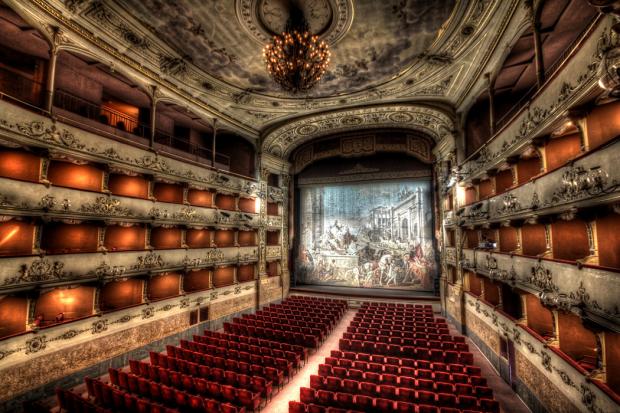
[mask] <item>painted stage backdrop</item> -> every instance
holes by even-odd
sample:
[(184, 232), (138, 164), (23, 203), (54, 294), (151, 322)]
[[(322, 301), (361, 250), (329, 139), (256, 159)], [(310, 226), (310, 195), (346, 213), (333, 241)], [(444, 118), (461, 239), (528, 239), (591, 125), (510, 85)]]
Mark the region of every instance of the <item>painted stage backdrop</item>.
[(295, 264), (297, 283), (374, 288), (406, 288), (420, 290), (432, 290), (437, 268), (433, 237), (432, 213), (429, 181), (409, 181), (388, 181), (347, 184), (307, 186), (300, 187), (300, 235)]

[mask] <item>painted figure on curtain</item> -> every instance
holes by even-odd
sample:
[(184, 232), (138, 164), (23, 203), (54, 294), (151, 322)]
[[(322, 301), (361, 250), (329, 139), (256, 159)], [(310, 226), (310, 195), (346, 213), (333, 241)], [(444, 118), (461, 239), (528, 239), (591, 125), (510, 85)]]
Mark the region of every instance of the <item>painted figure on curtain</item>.
[(435, 252), (432, 240), (432, 215), (429, 181), (384, 181), (380, 182), (339, 185), (309, 186), (301, 188), (300, 238), (296, 263), (297, 279), (300, 283), (382, 288), (407, 288), (432, 291), (436, 270)]

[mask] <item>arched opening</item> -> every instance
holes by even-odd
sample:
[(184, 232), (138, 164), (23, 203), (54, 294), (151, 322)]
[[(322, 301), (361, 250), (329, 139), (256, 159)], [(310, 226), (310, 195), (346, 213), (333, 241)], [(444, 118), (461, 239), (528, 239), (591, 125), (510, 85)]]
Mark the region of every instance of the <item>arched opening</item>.
[(406, 218), (404, 218), (401, 223), (401, 232), (400, 236), (401, 240), (408, 240), (409, 238), (409, 226), (408, 222)]
[[(401, 131), (380, 131), (343, 134), (325, 138), (304, 145), (293, 153), (295, 212), (295, 254), (293, 275), (298, 283), (313, 284), (335, 287), (399, 288), (428, 291), (433, 289), (437, 273), (432, 206), (434, 202), (430, 155), (431, 141), (417, 134)], [(410, 153), (404, 148), (417, 148)]]

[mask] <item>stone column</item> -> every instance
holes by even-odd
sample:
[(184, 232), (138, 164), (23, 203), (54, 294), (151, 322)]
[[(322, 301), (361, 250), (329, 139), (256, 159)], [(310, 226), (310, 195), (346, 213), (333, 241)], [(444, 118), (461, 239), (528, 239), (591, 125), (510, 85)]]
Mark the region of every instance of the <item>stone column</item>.
[(57, 27), (52, 27), (52, 44), (49, 51), (50, 58), (48, 63), (46, 83), (45, 109), (51, 116), (53, 111), (55, 83), (57, 60), (59, 52), (60, 36), (60, 29)]
[(539, 21), (539, 11), (537, 7), (535, 7), (533, 0), (529, 0), (526, 2), (528, 9), (528, 15), (532, 27), (535, 56), (534, 55), (536, 70), (537, 85), (540, 89), (545, 81), (545, 70), (544, 66), (543, 53), (540, 22)]
[(150, 97), (151, 104), (150, 111), (150, 125), (149, 142), (149, 146), (152, 150), (155, 144), (156, 128), (156, 122), (158, 97), (157, 89), (157, 85), (151, 85), (149, 93)]
[(491, 73), (485, 73), (485, 77), (487, 82), (487, 90), (489, 102), (489, 127), (490, 135), (493, 136), (495, 132), (495, 126), (496, 120), (495, 120), (494, 97), (494, 89), (495, 79), (491, 77)]

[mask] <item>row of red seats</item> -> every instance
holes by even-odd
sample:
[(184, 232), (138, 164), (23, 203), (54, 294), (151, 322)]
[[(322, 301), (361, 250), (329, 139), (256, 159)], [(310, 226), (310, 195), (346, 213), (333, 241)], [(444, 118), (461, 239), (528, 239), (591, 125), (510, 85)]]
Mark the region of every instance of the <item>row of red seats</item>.
[(233, 359), (233, 353), (229, 354), (225, 357), (221, 357), (172, 346), (166, 346), (167, 356), (178, 359), (194, 362), (206, 366), (219, 368), (223, 370), (230, 370), (244, 374), (258, 375), (272, 381), (275, 386), (282, 387), (284, 383), (285, 370), (272, 366), (266, 365), (264, 357), (257, 354), (253, 361), (241, 359)]
[[(257, 364), (266, 364), (264, 365), (275, 367), (284, 371), (287, 377), (291, 375), (293, 368), (293, 362), (285, 358), (287, 354), (283, 354), (282, 357), (276, 356), (272, 356), (273, 352), (269, 349), (256, 346), (256, 352), (238, 350), (235, 348), (222, 347), (214, 345), (204, 344), (193, 341), (181, 340), (180, 343), (182, 349), (186, 349), (201, 353), (210, 354), (214, 354), (214, 357), (226, 359), (224, 363), (234, 360), (239, 360), (250, 363)], [(215, 363), (217, 366), (218, 362), (216, 359)]]
[[(178, 412), (181, 410), (186, 412), (227, 413), (245, 413), (245, 408), (228, 403), (222, 403), (214, 399), (210, 399), (195, 395), (190, 395), (185, 392), (176, 390), (168, 386), (156, 384), (152, 386), (149, 382), (148, 396), (138, 397), (127, 388), (123, 388), (95, 379), (85, 378), (89, 394), (96, 402), (117, 412), (127, 412), (152, 413), (153, 409), (165, 405), (166, 413)], [(172, 405), (176, 409), (169, 409)]]
[[(479, 399), (469, 396), (457, 396), (446, 393), (436, 393), (428, 391), (397, 388), (390, 386), (376, 386), (370, 384), (361, 390), (362, 394), (355, 394), (320, 390), (316, 391), (312, 388), (302, 387), (300, 391), (300, 402), (307, 404), (315, 404), (327, 406), (335, 406), (343, 408), (359, 409), (362, 407), (356, 399), (360, 396), (365, 396), (372, 399), (374, 410), (382, 413), (387, 412), (396, 412), (398, 401), (412, 404), (445, 407), (478, 412), (499, 413), (499, 404), (493, 399)], [(368, 402), (368, 398), (363, 401)]]
[(346, 307), (348, 306), (348, 302), (346, 300), (338, 299), (333, 299), (321, 297), (305, 296), (293, 295), (288, 297), (285, 301), (288, 303), (305, 303), (309, 302), (315, 304), (329, 304), (327, 305)]
[[(420, 321), (429, 320), (434, 318), (434, 313), (430, 311), (409, 311), (405, 310), (399, 311), (366, 310), (367, 311), (357, 311), (354, 321), (358, 321), (363, 318), (380, 319), (388, 321), (396, 319), (401, 320), (405, 319), (409, 320)], [(438, 317), (437, 321), (441, 322), (444, 320)]]
[(318, 309), (325, 309), (329, 310), (336, 309), (346, 309), (348, 306), (347, 302), (343, 300), (337, 301), (303, 300), (290, 299), (290, 297), (279, 304), (271, 304), (267, 307), (283, 307), (287, 306), (292, 307), (302, 307), (307, 306), (310, 302), (310, 304)]
[(272, 312), (262, 312), (259, 314), (245, 314), (242, 318), (246, 319), (279, 323), (291, 323), (291, 325), (300, 325), (299, 322), (305, 322), (305, 325), (320, 329), (325, 332), (332, 328), (332, 324), (333, 320), (326, 318), (307, 316), (284, 315), (284, 314)]
[[(58, 404), (63, 411), (71, 413), (112, 413), (112, 411), (101, 406), (96, 405), (89, 399), (82, 397), (82, 396), (71, 391), (58, 388), (56, 391), (56, 396)], [(148, 410), (144, 410), (144, 413), (170, 413), (162, 407), (158, 411)]]
[(297, 300), (306, 301), (313, 301), (324, 302), (337, 303), (345, 305), (348, 304), (346, 300), (332, 298), (316, 296), (298, 295), (292, 295), (287, 298), (287, 300), (293, 301)]
[(264, 309), (252, 314), (245, 314), (241, 317), (247, 318), (251, 318), (260, 319), (260, 317), (285, 318), (286, 319), (297, 319), (297, 320), (301, 317), (305, 320), (315, 323), (322, 324), (332, 325), (335, 319), (339, 318), (339, 315), (323, 315), (312, 312), (308, 314), (294, 314), (284, 311), (277, 309)]
[[(228, 341), (230, 346), (234, 346), (234, 343), (256, 345), (265, 348), (265, 347), (270, 348), (273, 350), (280, 350), (286, 353), (293, 352), (299, 356), (301, 360), (307, 360), (308, 353), (306, 348), (302, 346), (281, 342), (263, 339), (262, 338), (239, 335), (231, 333), (220, 332), (205, 330), (204, 332), (204, 336), (194, 336), (194, 341), (202, 342), (200, 338), (196, 340), (196, 337), (207, 337), (223, 339)], [(241, 350), (241, 346), (237, 349)]]
[(459, 373), (464, 373), (475, 376), (480, 376), (481, 368), (473, 365), (464, 365), (456, 363), (448, 364), (440, 362), (431, 362), (427, 360), (414, 360), (414, 359), (363, 353), (359, 353), (337, 350), (331, 350), (330, 357), (349, 360), (353, 362), (358, 361), (362, 361), (383, 364), (392, 364), (392, 365), (439, 371), (447, 371)]
[(286, 351), (266, 346), (256, 345), (223, 340), (212, 337), (193, 335), (193, 342), (188, 342), (189, 344), (188, 348), (193, 350), (195, 346), (194, 342), (197, 343), (215, 347), (216, 355), (221, 356), (219, 348), (225, 348), (233, 352), (244, 352), (252, 354), (258, 354), (271, 357), (285, 359), (292, 363), (294, 369), (298, 370), (301, 365), (301, 357), (303, 356), (303, 352), (299, 354), (293, 351)]
[(260, 394), (267, 400), (270, 398), (273, 392), (273, 383), (265, 377), (257, 374), (250, 376), (244, 373), (240, 373), (234, 370), (225, 370), (220, 368), (207, 366), (179, 359), (177, 359), (158, 353), (151, 352), (151, 364), (142, 361), (130, 360), (130, 370), (132, 373), (166, 385), (172, 385), (177, 388), (183, 379), (180, 374), (193, 377), (231, 385), (244, 388)]
[(437, 325), (441, 325), (441, 327), (447, 327), (447, 323), (444, 321), (432, 321), (426, 318), (419, 320), (404, 316), (402, 320), (374, 321), (374, 319), (369, 319), (372, 321), (366, 321), (368, 318), (358, 318), (358, 320), (354, 320), (349, 324), (353, 327), (376, 328), (391, 328), (395, 326), (403, 327), (407, 330), (411, 327), (422, 326), (432, 327)]
[(363, 353), (386, 355), (404, 358), (408, 358), (425, 360), (448, 363), (471, 365), (473, 364), (473, 354), (467, 351), (433, 349), (411, 346), (401, 346), (397, 344), (389, 344), (381, 342), (354, 340), (343, 339), (339, 339), (339, 350)]
[[(439, 407), (398, 401), (392, 406), (393, 410), (390, 410), (390, 403), (382, 400), (360, 395), (356, 395), (353, 400), (354, 407), (363, 408), (365, 413), (382, 413), (386, 408), (390, 411), (396, 413), (477, 413), (470, 410), (461, 410), (449, 407)], [(294, 401), (289, 401), (289, 413), (356, 413), (361, 411), (331, 406), (326, 408), (320, 405), (310, 404)], [(349, 405), (349, 401), (346, 396), (340, 396), (345, 405)]]
[[(319, 364), (319, 375), (326, 377), (331, 375), (342, 378), (352, 378), (359, 380), (370, 375), (385, 376), (384, 379), (390, 377), (390, 384), (395, 384), (398, 376), (422, 379), (428, 379), (445, 382), (454, 383), (470, 383), (473, 385), (486, 385), (486, 379), (483, 378), (478, 371), (474, 370), (470, 373), (463, 374), (463, 365), (445, 365), (440, 367), (447, 369), (452, 367), (455, 371), (443, 370), (435, 370), (389, 364), (370, 363), (361, 361), (351, 362), (350, 360), (327, 357), (324, 364)], [(435, 366), (437, 369), (441, 366)]]
[(290, 308), (286, 307), (280, 308), (266, 308), (256, 313), (259, 315), (265, 315), (287, 317), (294, 317), (298, 318), (301, 317), (310, 319), (329, 324), (331, 328), (342, 315), (344, 311), (336, 310), (330, 311), (324, 310), (310, 311), (306, 305), (305, 307), (295, 308)]
[[(402, 338), (417, 340), (430, 340), (455, 343), (465, 343), (465, 337), (461, 336), (453, 336), (449, 334), (435, 334), (435, 338), (429, 339), (422, 337), (416, 337), (417, 333), (414, 333), (409, 330), (400, 330), (403, 333)], [(391, 328), (381, 329), (377, 328), (355, 327), (350, 325), (346, 328), (348, 333), (354, 333), (369, 334), (377, 336), (381, 336), (385, 335), (389, 337), (399, 337), (395, 332), (399, 331), (399, 328)], [(426, 337), (427, 333), (420, 334), (420, 336), (425, 335)]]
[[(148, 371), (146, 376), (140, 376), (141, 371), (128, 373), (124, 371), (110, 368), (109, 373), (111, 383), (131, 392), (139, 394), (144, 397), (156, 397), (157, 389), (163, 386), (171, 387), (175, 392), (175, 399), (183, 396), (176, 396), (179, 391), (186, 393), (188, 401), (193, 396), (198, 396), (242, 406), (251, 411), (257, 410), (261, 404), (261, 392), (253, 391), (251, 380), (249, 383), (251, 388), (240, 387), (237, 375), (234, 376), (236, 382), (232, 383), (224, 381), (212, 381), (206, 378), (197, 377), (162, 368), (157, 369), (158, 376), (155, 380), (151, 380)], [(198, 405), (197, 401), (193, 402)]]
[(327, 408), (323, 406), (314, 404), (306, 404), (301, 402), (293, 401), (289, 401), (289, 413), (365, 413), (358, 410), (346, 409), (342, 409), (337, 407), (331, 406)]
[(312, 308), (316, 308), (319, 314), (323, 312), (328, 313), (332, 313), (336, 314), (342, 312), (347, 308), (347, 304), (340, 304), (328, 303), (314, 302), (311, 304), (304, 302), (292, 301), (288, 300), (278, 304), (270, 304), (264, 308), (267, 309), (279, 309), (300, 310), (304, 312), (308, 310), (309, 306), (312, 306)]
[(364, 333), (370, 336), (382, 336), (393, 337), (397, 341), (396, 339), (414, 339), (418, 338), (423, 339), (429, 339), (429, 333), (437, 337), (450, 335), (449, 328), (433, 327), (423, 327), (411, 328), (411, 330), (402, 330), (400, 326), (396, 328), (379, 329), (379, 334)]
[(416, 390), (433, 391), (437, 393), (447, 393), (459, 395), (493, 398), (493, 393), (492, 389), (486, 386), (473, 386), (467, 383), (458, 383), (454, 384), (449, 382), (437, 381), (434, 379), (417, 379), (412, 376), (398, 376), (390, 374), (380, 374), (372, 372), (358, 372), (362, 374), (350, 375), (346, 378), (330, 376), (324, 377), (320, 375), (311, 375), (310, 382), (310, 387), (319, 390), (321, 389), (355, 394), (361, 391), (361, 383), (368, 383), (379, 386), (386, 386)]
[(315, 322), (324, 322), (329, 324), (330, 329), (333, 328), (334, 320), (327, 318), (318, 317), (313, 311), (307, 314), (301, 313), (303, 314), (294, 314), (290, 312), (283, 310), (264, 310), (261, 314), (276, 317), (281, 317), (285, 316), (288, 318), (295, 320), (307, 320)]
[(297, 332), (293, 332), (286, 328), (270, 328), (270, 329), (239, 324), (224, 322), (224, 328), (225, 332), (240, 335), (245, 335), (255, 337), (266, 338), (270, 340), (278, 341), (302, 346), (315, 349), (319, 347), (319, 336)]
[[(367, 334), (373, 336), (378, 336), (380, 340), (388, 340), (382, 342), (391, 343), (394, 341), (394, 345), (398, 340), (400, 338), (403, 345), (413, 345), (421, 347), (434, 347), (439, 348), (446, 343), (465, 344), (465, 340), (463, 336), (452, 336), (449, 334), (437, 335), (436, 339), (416, 338), (414, 334), (408, 335), (408, 337), (399, 337), (392, 335), (382, 334), (385, 332), (394, 332), (390, 330), (382, 330), (371, 328), (365, 328), (348, 326), (346, 332), (350, 334)], [(427, 345), (427, 341), (432, 343), (428, 344)]]
[(283, 319), (277, 319), (277, 321), (267, 321), (258, 319), (242, 318), (233, 318), (233, 323), (255, 327), (259, 328), (276, 329), (290, 329), (290, 331), (316, 336), (321, 343), (325, 336), (327, 329), (325, 325), (321, 325), (321, 327), (317, 327), (316, 323), (306, 323), (298, 321)]
[(469, 345), (463, 342), (454, 342), (450, 340), (442, 341), (411, 338), (404, 338), (385, 335), (381, 335), (357, 333), (345, 332), (342, 338), (350, 340), (373, 341), (387, 344), (391, 344), (405, 346), (424, 347), (422, 348), (464, 351), (469, 351)]

